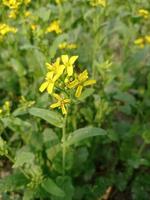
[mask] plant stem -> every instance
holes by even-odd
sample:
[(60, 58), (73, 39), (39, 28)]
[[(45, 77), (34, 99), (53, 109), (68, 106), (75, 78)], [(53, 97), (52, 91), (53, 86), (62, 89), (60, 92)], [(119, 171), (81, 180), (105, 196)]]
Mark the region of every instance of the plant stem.
[(63, 176), (65, 176), (65, 168), (66, 160), (65, 162), (66, 158), (66, 145), (65, 147), (66, 143), (65, 145), (66, 141), (66, 127), (67, 115), (65, 115), (62, 129), (62, 162)]
[(142, 155), (141, 154), (143, 151), (146, 145), (146, 143), (144, 142), (139, 149), (138, 154), (138, 155)]

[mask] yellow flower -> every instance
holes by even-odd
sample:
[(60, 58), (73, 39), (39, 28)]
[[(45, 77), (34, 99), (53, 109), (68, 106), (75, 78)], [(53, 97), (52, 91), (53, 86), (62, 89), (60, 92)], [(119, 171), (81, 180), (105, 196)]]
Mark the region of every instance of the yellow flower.
[(34, 31), (36, 30), (38, 26), (35, 24), (31, 24), (31, 26), (30, 26), (33, 32)]
[(14, 19), (16, 19), (17, 13), (18, 11), (16, 9), (12, 9), (14, 10), (11, 10), (8, 17)]
[(70, 99), (65, 99), (63, 98), (59, 95), (54, 93), (53, 95), (57, 100), (57, 102), (52, 104), (51, 106), (50, 104), (50, 108), (54, 108), (59, 107), (61, 108), (63, 114), (66, 115), (67, 114), (67, 110), (66, 109), (65, 104), (69, 104), (70, 103)]
[(3, 111), (2, 108), (1, 110), (0, 108), (0, 115)]
[(88, 78), (88, 74), (87, 70), (85, 70), (81, 73), (80, 73), (76, 79), (68, 84), (68, 88), (73, 88), (77, 87), (77, 89), (75, 95), (76, 97), (80, 97), (83, 87), (90, 85), (92, 85), (96, 83), (96, 80), (87, 80)]
[(144, 48), (145, 44), (150, 44), (150, 35), (145, 35), (147, 36), (141, 37), (139, 38), (134, 41), (134, 44), (138, 45), (139, 47)]
[(59, 44), (58, 48), (59, 46), (59, 49), (66, 49), (67, 47), (67, 42), (62, 42), (64, 43)]
[(18, 9), (19, 5), (20, 7), (21, 1), (17, 0), (3, 0), (3, 4), (10, 8), (11, 9)]
[(59, 49), (76, 49), (77, 47), (78, 46), (74, 43), (67, 44), (69, 43), (66, 42), (62, 42), (64, 43), (59, 44)]
[(150, 14), (148, 10), (143, 9), (139, 9), (138, 11), (138, 15), (146, 19), (150, 16)]
[(100, 6), (98, 5), (105, 7), (106, 7), (106, 0), (91, 0), (90, 3), (92, 6)]
[(55, 0), (56, 4), (60, 5), (61, 4), (62, 4), (64, 0)]
[(135, 44), (141, 47), (142, 49), (144, 46), (144, 38), (142, 37), (139, 38), (134, 41), (134, 45)]
[(76, 49), (77, 47), (78, 46), (74, 43), (71, 43), (67, 45), (67, 48), (70, 49)]
[(60, 58), (57, 58), (55, 63), (51, 64), (47, 63), (46, 64), (48, 70), (54, 73), (55, 77), (55, 79), (57, 79), (62, 75), (65, 68), (65, 66), (60, 64)]
[(71, 56), (70, 59), (68, 55), (62, 55), (61, 58), (63, 63), (66, 68), (68, 76), (72, 76), (73, 72), (73, 65), (77, 59), (79, 57), (77, 56)]
[(145, 41), (149, 44), (150, 44), (150, 35), (146, 35), (145, 37)]
[(32, 0), (23, 0), (25, 5), (29, 4), (31, 1)]
[(30, 11), (26, 11), (24, 14), (25, 17), (27, 17), (31, 16), (31, 12)]
[(17, 29), (6, 24), (0, 24), (0, 38), (1, 40), (4, 36), (5, 35), (10, 32), (15, 33), (17, 32)]
[(10, 101), (5, 101), (3, 106), (3, 110), (7, 111), (8, 113), (10, 110), (10, 106), (11, 108)]
[(58, 34), (62, 33), (62, 29), (61, 29), (59, 20), (57, 20), (53, 21), (48, 27), (47, 26), (46, 33), (51, 32), (56, 32), (54, 33)]
[(54, 72), (48, 72), (46, 75), (46, 77), (44, 83), (41, 84), (40, 89), (39, 87), (40, 92), (42, 92), (47, 89), (47, 91), (50, 95), (53, 91), (54, 85), (57, 79), (56, 80), (56, 76), (54, 76)]

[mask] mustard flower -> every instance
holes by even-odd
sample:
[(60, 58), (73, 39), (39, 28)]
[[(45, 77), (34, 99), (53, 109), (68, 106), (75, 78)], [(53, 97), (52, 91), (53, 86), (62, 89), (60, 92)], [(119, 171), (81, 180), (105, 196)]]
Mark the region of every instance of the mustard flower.
[(30, 0), (23, 0), (24, 4), (27, 5), (32, 1)]
[(60, 58), (58, 58), (57, 57), (56, 62), (52, 63), (54, 64), (46, 63), (47, 68), (49, 71), (54, 73), (56, 81), (61, 75), (62, 75), (65, 68), (65, 66), (61, 64), (60, 63)]
[(150, 44), (150, 35), (146, 35), (145, 38), (146, 43)]
[(106, 0), (91, 0), (90, 3), (92, 6), (101, 6), (106, 7)]
[(17, 29), (6, 24), (0, 24), (0, 39), (4, 39), (3, 38), (6, 34), (10, 32), (15, 33), (17, 32)]
[(35, 31), (38, 27), (39, 26), (35, 24), (31, 24), (30, 27), (32, 31)]
[(47, 91), (50, 95), (53, 91), (54, 85), (57, 79), (56, 80), (56, 76), (54, 76), (54, 72), (48, 72), (46, 75), (44, 83), (41, 84), (40, 89), (39, 87), (40, 92), (42, 92), (47, 89)]
[(47, 26), (46, 33), (51, 32), (56, 32), (54, 33), (58, 34), (62, 33), (62, 30), (60, 26), (60, 21), (58, 20), (53, 21), (48, 27)]
[(4, 5), (10, 8), (11, 9), (18, 9), (19, 5), (20, 7), (21, 1), (17, 0), (3, 0), (3, 5)]
[(62, 112), (65, 116), (67, 114), (67, 110), (65, 106), (65, 104), (69, 104), (71, 100), (66, 98), (66, 99), (57, 94), (54, 93), (53, 95), (57, 100), (57, 102), (50, 105), (50, 108), (55, 108), (60, 107), (62, 111)]
[(9, 12), (9, 16), (8, 17), (13, 19), (17, 19), (16, 18), (18, 11), (19, 10), (14, 9)]
[(87, 70), (84, 70), (83, 72), (78, 75), (76, 79), (68, 84), (68, 88), (71, 88), (69, 89), (77, 87), (77, 89), (75, 95), (76, 97), (80, 97), (81, 93), (83, 89), (83, 87), (90, 85), (92, 85), (96, 83), (96, 80), (87, 80), (88, 78), (88, 74)]
[(58, 78), (62, 75), (65, 68), (65, 66), (60, 64), (60, 58), (57, 58), (55, 63), (52, 64), (46, 63), (47, 68), (49, 71), (46, 76), (45, 81), (40, 87), (39, 89), (42, 93), (46, 88), (48, 92), (50, 95), (53, 91), (54, 85), (56, 81), (57, 79), (58, 81)]
[(147, 35), (136, 39), (134, 42), (134, 44), (138, 45), (139, 47), (144, 48), (145, 44), (150, 44), (150, 35)]
[(73, 64), (74, 64), (78, 57), (79, 56), (71, 56), (70, 59), (68, 55), (62, 55), (61, 58), (63, 63), (66, 68), (68, 76), (72, 76), (73, 74)]
[(139, 9), (138, 11), (138, 15), (146, 19), (148, 19), (148, 18), (150, 15), (149, 11), (144, 9)]
[(64, 0), (55, 0), (56, 4), (60, 5), (61, 4), (62, 4)]
[(76, 49), (77, 47), (78, 46), (74, 43), (70, 43), (64, 42), (60, 44), (59, 45), (59, 49)]

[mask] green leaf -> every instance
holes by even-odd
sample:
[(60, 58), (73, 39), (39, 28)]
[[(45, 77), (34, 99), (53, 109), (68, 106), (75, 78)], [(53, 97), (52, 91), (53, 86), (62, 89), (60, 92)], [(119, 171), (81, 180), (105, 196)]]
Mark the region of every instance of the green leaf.
[(12, 67), (16, 72), (19, 77), (21, 77), (25, 75), (26, 75), (26, 71), (23, 65), (21, 64), (23, 63), (21, 63), (17, 60), (13, 58), (10, 60), (10, 62)]
[(54, 158), (57, 154), (57, 153), (61, 151), (61, 145), (59, 144), (55, 144), (57, 145), (54, 145), (46, 150), (47, 157), (51, 160), (55, 159)]
[(33, 163), (34, 159), (34, 154), (30, 152), (21, 152), (19, 151), (16, 156), (15, 158), (15, 162), (13, 166), (14, 168), (21, 167), (26, 163), (31, 164)]
[(93, 94), (94, 93), (94, 89), (92, 88), (88, 88), (84, 90), (79, 98), (80, 101), (82, 101)]
[(64, 200), (72, 200), (74, 196), (74, 187), (73, 187), (71, 178), (68, 176), (63, 176), (65, 177), (60, 176), (58, 178), (57, 176), (56, 183), (59, 185), (57, 186), (63, 187), (63, 188), (65, 192), (65, 196), (63, 198), (61, 197), (52, 197), (52, 200), (61, 200), (59, 199)]
[(31, 124), (28, 122), (24, 120), (19, 119), (21, 118), (11, 116), (10, 117), (6, 117), (1, 119), (2, 123), (3, 121), (4, 127), (9, 127), (12, 131), (20, 133), (21, 132), (27, 132), (28, 130), (28, 133), (31, 128)]
[(53, 111), (45, 110), (47, 109), (35, 108), (36, 107), (29, 109), (29, 113), (32, 115), (40, 118), (57, 127), (61, 128), (63, 125), (63, 119), (61, 115)]
[(17, 172), (11, 175), (7, 176), (0, 180), (0, 193), (13, 191), (22, 187), (23, 186), (25, 186), (28, 182), (24, 175), (19, 172)]
[(46, 179), (42, 184), (42, 186), (45, 190), (46, 191), (51, 194), (59, 197), (64, 197), (65, 195), (64, 191), (56, 185), (56, 183), (50, 178)]
[(90, 127), (84, 127), (86, 128), (82, 128), (77, 130), (70, 134), (67, 141), (67, 145), (71, 145), (79, 142), (87, 138), (97, 136), (102, 136), (106, 135), (106, 131), (100, 128)]

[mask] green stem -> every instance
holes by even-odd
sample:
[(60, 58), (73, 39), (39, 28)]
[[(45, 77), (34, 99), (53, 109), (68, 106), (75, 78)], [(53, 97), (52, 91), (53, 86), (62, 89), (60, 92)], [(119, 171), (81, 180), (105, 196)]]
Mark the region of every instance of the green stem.
[(143, 151), (146, 145), (146, 143), (143, 143), (139, 149), (138, 154), (138, 155), (142, 155), (141, 154)]
[(66, 159), (66, 145), (65, 147), (66, 143), (66, 127), (67, 115), (65, 115), (62, 129), (62, 162), (63, 176), (65, 175), (65, 171)]

